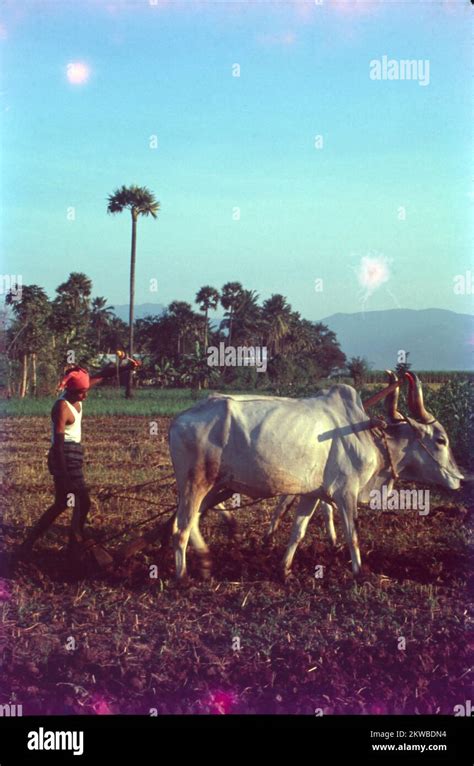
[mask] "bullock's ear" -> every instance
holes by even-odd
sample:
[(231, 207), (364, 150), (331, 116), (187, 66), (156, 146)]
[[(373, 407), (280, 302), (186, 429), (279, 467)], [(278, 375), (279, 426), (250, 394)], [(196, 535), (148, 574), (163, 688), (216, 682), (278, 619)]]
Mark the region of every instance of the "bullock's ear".
[(401, 421), (397, 424), (393, 423), (392, 425), (396, 426), (401, 427), (405, 425), (412, 433), (415, 432), (419, 436), (423, 436), (425, 433), (422, 426), (426, 425), (420, 421), (409, 416), (407, 416)]

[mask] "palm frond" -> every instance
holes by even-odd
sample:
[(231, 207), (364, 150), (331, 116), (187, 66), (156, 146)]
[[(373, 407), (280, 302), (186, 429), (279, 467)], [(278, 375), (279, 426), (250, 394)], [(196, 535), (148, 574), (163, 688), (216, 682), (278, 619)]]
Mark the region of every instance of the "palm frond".
[(152, 192), (146, 187), (140, 187), (136, 185), (127, 186), (123, 185), (114, 191), (108, 198), (107, 212), (111, 214), (120, 213), (127, 209), (138, 215), (151, 216), (155, 219), (160, 209), (160, 204), (155, 198)]

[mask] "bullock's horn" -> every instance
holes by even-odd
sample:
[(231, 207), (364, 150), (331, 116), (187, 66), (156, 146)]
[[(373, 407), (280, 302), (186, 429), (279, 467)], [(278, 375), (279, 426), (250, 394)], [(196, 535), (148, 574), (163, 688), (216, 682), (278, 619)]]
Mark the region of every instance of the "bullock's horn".
[[(386, 396), (385, 403), (385, 410), (392, 421), (399, 421), (404, 419), (400, 412), (398, 410), (398, 404), (400, 389), (400, 387), (396, 387)], [(395, 384), (398, 380), (396, 374), (390, 370), (386, 370), (389, 384)]]
[(435, 420), (434, 416), (426, 410), (424, 404), (422, 386), (421, 381), (415, 373), (411, 372), (406, 372), (405, 375), (408, 381), (409, 386), (408, 391), (408, 406), (412, 415), (421, 422), (426, 423)]

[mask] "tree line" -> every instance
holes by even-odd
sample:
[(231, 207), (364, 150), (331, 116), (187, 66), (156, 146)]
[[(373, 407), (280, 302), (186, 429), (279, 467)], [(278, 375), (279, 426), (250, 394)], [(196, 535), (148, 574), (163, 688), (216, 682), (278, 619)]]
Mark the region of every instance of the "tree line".
[[(6, 300), (13, 313), (13, 322), (7, 323), (5, 312), (0, 342), (2, 386), (9, 396), (48, 393), (53, 390), (59, 370), (67, 364), (92, 365), (99, 355), (126, 349), (129, 355), (140, 354), (144, 360), (135, 381), (160, 386), (190, 386), (199, 388), (212, 386), (261, 387), (290, 393), (314, 388), (315, 381), (343, 368), (347, 361), (334, 333), (324, 324), (303, 319), (280, 293), (273, 295), (260, 304), (257, 292), (242, 287), (240, 282), (227, 282), (220, 290), (208, 285), (201, 287), (195, 296), (198, 312), (186, 301), (172, 301), (162, 315), (134, 320), (137, 224), (141, 217), (157, 218), (161, 204), (147, 187), (123, 185), (110, 194), (107, 201), (107, 213), (114, 215), (127, 211), (131, 217), (129, 320), (128, 325), (115, 315), (103, 296), (92, 297), (92, 282), (84, 273), (74, 272), (56, 290), (56, 296), (51, 300), (39, 285), (27, 285), (8, 294)], [(267, 348), (268, 362), (265, 372), (257, 372), (256, 367), (217, 368), (207, 365), (207, 346), (221, 344), (228, 346), (258, 346)], [(368, 371), (367, 361), (357, 357), (347, 363), (347, 371), (357, 385), (362, 383)], [(217, 326), (209, 317), (220, 305), (224, 310), (224, 319)], [(126, 396), (131, 397), (133, 386), (132, 373), (126, 373)], [(121, 373), (117, 368), (117, 384)]]
[[(283, 295), (276, 294), (261, 302), (257, 293), (235, 282), (228, 282), (220, 289), (207, 285), (200, 288), (195, 295), (195, 307), (184, 301), (172, 301), (160, 315), (133, 320), (134, 351), (144, 362), (137, 376), (137, 383), (166, 387), (259, 387), (286, 390), (296, 386), (301, 388), (344, 368), (346, 360), (335, 335), (325, 324), (304, 319), (291, 306)], [(8, 293), (6, 300), (12, 317), (3, 333), (3, 385), (9, 394), (22, 397), (52, 392), (60, 371), (68, 362), (92, 367), (102, 354), (113, 354), (119, 349), (129, 350), (130, 327), (114, 314), (114, 309), (103, 296), (92, 297), (92, 280), (83, 273), (73, 272), (56, 289), (54, 298), (50, 299), (43, 288), (37, 285), (23, 285), (20, 291)], [(252, 367), (209, 367), (206, 349), (220, 343), (229, 346), (258, 346), (267, 348), (268, 365), (266, 372), (258, 372)], [(220, 308), (224, 318), (220, 321), (212, 316)]]

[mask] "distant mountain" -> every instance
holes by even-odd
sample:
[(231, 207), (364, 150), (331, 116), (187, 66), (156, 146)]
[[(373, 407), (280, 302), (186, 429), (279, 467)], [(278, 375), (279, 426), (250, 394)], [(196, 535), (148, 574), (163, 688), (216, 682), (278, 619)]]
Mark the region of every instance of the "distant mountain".
[(375, 370), (395, 367), (397, 360), (397, 352), (401, 349), (410, 352), (409, 360), (415, 370), (470, 370), (473, 366), (474, 336), (474, 316), (441, 309), (412, 310), (407, 309), (388, 310), (353, 313), (338, 313), (320, 320), (336, 333), (341, 348), (348, 358), (355, 356), (364, 357)]
[[(161, 304), (145, 303), (141, 304), (135, 305), (134, 310), (134, 315), (135, 319), (142, 319), (147, 316), (160, 316), (164, 311), (166, 307)], [(119, 305), (114, 306), (114, 314), (122, 320), (128, 323), (129, 313), (129, 304)]]
[[(397, 362), (397, 352), (401, 349), (410, 352), (409, 360), (415, 370), (469, 370), (473, 368), (474, 334), (474, 316), (441, 309), (414, 310), (410, 309), (393, 309), (352, 313), (337, 313), (320, 320), (336, 333), (341, 348), (348, 358), (359, 356), (366, 358), (374, 370), (393, 368)], [(135, 317), (160, 316), (166, 308), (162, 304), (144, 303), (135, 306)], [(128, 322), (128, 304), (115, 306), (114, 313), (124, 321)], [(213, 325), (219, 323), (220, 318), (215, 316), (210, 320)]]

